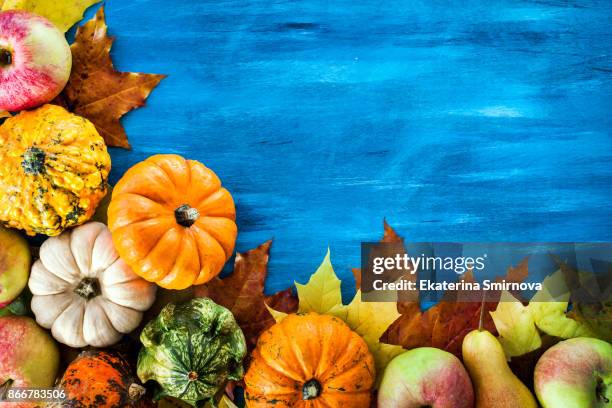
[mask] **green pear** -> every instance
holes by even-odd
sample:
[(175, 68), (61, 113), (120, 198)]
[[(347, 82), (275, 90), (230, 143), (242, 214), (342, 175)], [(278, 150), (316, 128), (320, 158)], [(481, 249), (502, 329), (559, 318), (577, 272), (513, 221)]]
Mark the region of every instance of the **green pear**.
[(463, 361), (471, 377), (475, 392), (476, 408), (537, 408), (536, 400), (527, 387), (514, 375), (509, 367), (502, 347), (498, 340), (489, 332), (485, 330), (474, 330), (463, 339), (462, 349)]
[(544, 408), (595, 408), (612, 407), (612, 345), (605, 341), (587, 337), (583, 338), (575, 338), (563, 341), (548, 349), (541, 357), (536, 365), (534, 378), (535, 390), (539, 400)]

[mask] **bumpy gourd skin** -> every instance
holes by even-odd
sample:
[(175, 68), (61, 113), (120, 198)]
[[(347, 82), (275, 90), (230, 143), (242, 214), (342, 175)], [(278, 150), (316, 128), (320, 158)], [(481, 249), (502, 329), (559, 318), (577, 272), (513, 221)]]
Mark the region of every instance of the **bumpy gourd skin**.
[(210, 400), (224, 388), (228, 380), (239, 381), (243, 375), (242, 361), (247, 353), (246, 342), (243, 334), (230, 311), (207, 298), (196, 298), (186, 303), (180, 304), (170, 303), (164, 307), (158, 317), (148, 323), (139, 336), (143, 346), (139, 354), (137, 366), (138, 377), (144, 383), (151, 379), (159, 383), (162, 389), (161, 394), (178, 398), (196, 407), (198, 401)]
[(97, 205), (107, 192), (107, 181), (111, 166), (111, 161), (104, 141), (91, 122), (86, 119), (70, 113), (61, 107), (53, 105), (46, 105), (36, 110), (23, 112), (6, 121), (0, 129), (0, 222), (9, 227), (23, 229), (29, 236), (37, 233), (53, 236), (60, 234), (64, 229), (84, 223), (94, 214)]

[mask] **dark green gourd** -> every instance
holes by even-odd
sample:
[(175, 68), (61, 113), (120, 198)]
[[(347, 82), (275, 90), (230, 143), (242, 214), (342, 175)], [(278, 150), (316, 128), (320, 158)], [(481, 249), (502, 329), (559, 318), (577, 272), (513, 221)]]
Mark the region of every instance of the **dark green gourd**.
[(244, 374), (242, 361), (247, 352), (245, 339), (231, 312), (207, 298), (197, 298), (182, 304), (168, 304), (155, 319), (147, 324), (140, 336), (143, 346), (138, 359), (138, 375), (143, 383), (149, 380), (154, 380), (161, 386), (162, 394), (181, 399), (190, 404), (195, 406), (198, 401), (211, 400), (219, 390), (224, 388), (228, 380), (240, 380)]

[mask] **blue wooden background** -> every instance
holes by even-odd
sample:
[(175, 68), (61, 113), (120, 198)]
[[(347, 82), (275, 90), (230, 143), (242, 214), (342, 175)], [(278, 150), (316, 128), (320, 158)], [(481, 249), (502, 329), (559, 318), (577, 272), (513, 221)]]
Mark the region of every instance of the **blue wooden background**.
[(152, 154), (172, 152), (200, 160), (217, 172), (236, 199), (240, 232), (236, 249), (245, 250), (274, 237), (267, 291), (272, 292), (309, 277), (330, 245), (337, 272), (349, 282), (344, 291), (351, 289), (350, 267), (359, 265), (359, 241), (376, 240), (381, 234), (383, 217), (412, 241), (612, 241), (612, 119), (612, 2), (608, 0), (471, 1), (239, 0), (106, 0), (107, 16), (111, 34), (118, 37), (112, 52), (118, 69), (170, 75), (150, 97), (147, 107), (131, 113), (123, 120), (134, 150), (113, 150), (113, 183), (130, 166)]

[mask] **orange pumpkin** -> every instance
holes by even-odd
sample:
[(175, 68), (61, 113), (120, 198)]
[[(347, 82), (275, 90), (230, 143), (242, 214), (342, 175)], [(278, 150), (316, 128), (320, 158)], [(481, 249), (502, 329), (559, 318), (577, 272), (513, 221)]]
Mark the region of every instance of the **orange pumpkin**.
[(67, 368), (62, 378), (60, 386), (66, 393), (66, 400), (62, 403), (62, 407), (87, 407), (110, 408), (116, 407), (133, 408), (140, 408), (144, 406), (146, 401), (143, 397), (145, 393), (145, 388), (134, 380), (129, 365), (125, 360), (115, 353), (102, 351), (87, 351), (80, 354)]
[(215, 173), (197, 161), (187, 160), (177, 155), (155, 155), (129, 169), (113, 189), (112, 198), (108, 210), (108, 223), (115, 246), (120, 256), (138, 275), (167, 289), (183, 289), (195, 284), (203, 284), (218, 275), (233, 251), (237, 234), (237, 227), (235, 223), (235, 207), (231, 194), (224, 188)]
[(375, 381), (375, 371), (374, 360), (364, 340), (337, 317), (313, 313), (289, 315), (262, 334), (252, 355), (252, 361), (245, 377), (245, 387), (247, 407), (299, 407), (326, 408), (335, 407), (360, 408), (369, 407), (372, 388)]

